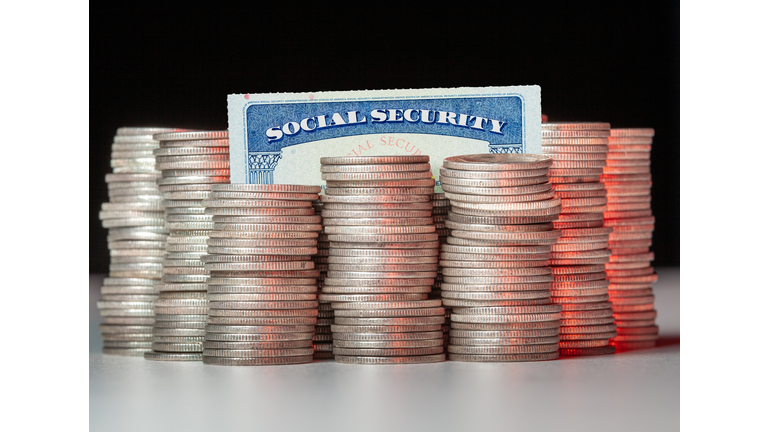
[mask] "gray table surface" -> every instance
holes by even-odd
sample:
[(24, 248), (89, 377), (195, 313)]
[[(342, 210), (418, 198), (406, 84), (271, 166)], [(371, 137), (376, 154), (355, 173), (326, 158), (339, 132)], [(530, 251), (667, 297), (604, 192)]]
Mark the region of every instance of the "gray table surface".
[(395, 366), (364, 366), (335, 364), (332, 360), (303, 365), (263, 367), (219, 367), (193, 363), (169, 363), (102, 355), (98, 326), (100, 318), (95, 305), (103, 275), (90, 275), (90, 348), (89, 369), (90, 427), (92, 431), (149, 431), (158, 430), (209, 431), (240, 430), (279, 431), (283, 430), (388, 431), (416, 430), (431, 431), (474, 430), (643, 431), (680, 430), (680, 270), (658, 268), (659, 282), (654, 286), (661, 337), (657, 348), (606, 356), (562, 359), (548, 362), (489, 364), (451, 362), (423, 365)]

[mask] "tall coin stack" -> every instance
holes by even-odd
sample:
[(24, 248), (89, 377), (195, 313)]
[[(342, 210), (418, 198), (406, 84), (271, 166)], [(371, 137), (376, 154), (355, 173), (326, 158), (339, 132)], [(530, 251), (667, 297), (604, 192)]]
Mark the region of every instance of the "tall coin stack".
[(445, 311), (439, 299), (428, 299), (437, 275), (438, 235), (433, 224), (431, 199), (435, 185), (428, 156), (383, 156), (379, 157), (321, 157), (322, 178), (327, 181), (323, 203), (323, 228), (330, 242), (328, 271), (319, 301), (330, 301), (334, 312), (333, 337), (333, 351), (336, 362), (360, 364), (393, 364), (438, 362), (445, 361), (442, 326), (445, 319)]
[(313, 359), (313, 339), (318, 312), (317, 293), (317, 278), (319, 274), (311, 257), (317, 253), (317, 237), (322, 227), (312, 205), (319, 197), (320, 187), (312, 186), (268, 184), (213, 185), (210, 199), (205, 199), (206, 213), (213, 215), (213, 229), (207, 241), (207, 254), (202, 257), (210, 276), (208, 283), (209, 312), (203, 346), (203, 363), (217, 365), (278, 365), (308, 363)]
[(604, 183), (608, 192), (608, 207), (605, 213), (606, 225), (614, 227), (608, 241), (612, 252), (611, 261), (605, 266), (610, 282), (609, 291), (616, 321), (618, 335), (611, 340), (611, 344), (620, 350), (647, 348), (655, 346), (659, 330), (655, 323), (656, 315), (652, 285), (658, 278), (651, 264), (655, 256), (650, 250), (655, 221), (651, 208), (651, 188), (650, 153), (654, 130), (649, 128), (611, 129), (611, 135), (608, 139), (608, 164), (601, 179)]
[(101, 334), (104, 341), (103, 354), (139, 356), (150, 350), (152, 326), (154, 322), (153, 302), (157, 297), (157, 290), (154, 285), (159, 281), (162, 269), (162, 257), (168, 232), (164, 225), (161, 196), (156, 184), (160, 174), (155, 168), (155, 158), (153, 154), (159, 143), (152, 138), (152, 134), (163, 132), (173, 132), (181, 129), (142, 127), (124, 127), (118, 129), (112, 147), (111, 163), (114, 173), (106, 175), (110, 202), (103, 204), (99, 216), (104, 227), (110, 230), (107, 239), (110, 252), (110, 273), (101, 289), (102, 299), (97, 303), (102, 316)]
[(549, 177), (556, 195), (562, 199), (562, 213), (554, 223), (556, 228), (562, 230), (562, 236), (552, 248), (551, 261), (555, 279), (553, 286), (553, 301), (563, 306), (563, 318), (560, 329), (560, 339), (561, 355), (574, 356), (608, 354), (614, 353), (615, 349), (609, 345), (609, 339), (617, 335), (609, 300), (605, 266), (611, 254), (608, 248), (608, 237), (613, 229), (604, 226), (603, 217), (607, 201), (605, 187), (599, 180), (606, 161), (608, 136), (610, 127), (609, 123), (544, 123), (542, 127), (542, 149), (544, 154), (555, 159)]
[[(450, 231), (445, 224), (450, 207), (450, 201), (446, 198), (444, 193), (434, 193), (432, 196), (432, 215), (438, 237), (439, 245), (446, 244)], [(442, 299), (440, 285), (442, 282), (442, 268), (438, 266), (437, 275), (433, 289), (429, 296), (430, 299)], [(446, 312), (445, 314), (446, 320), (443, 324), (444, 347), (448, 345), (450, 326), (450, 316), (451, 308), (444, 305)], [(438, 262), (438, 257), (436, 257), (434, 262)]]
[(559, 331), (561, 306), (550, 301), (550, 293), (553, 277), (548, 262), (550, 247), (561, 236), (552, 223), (561, 211), (560, 198), (556, 197), (548, 180), (548, 172), (553, 160), (545, 156), (518, 154), (483, 154), (447, 157), (440, 171), (440, 181), (451, 206), (446, 225), (451, 231), (446, 244), (441, 246), (440, 263), (443, 274), (441, 290), (444, 305), (452, 307), (450, 339), (447, 349), (450, 360), (476, 362), (501, 362), (549, 360), (558, 358)]
[[(331, 329), (333, 322), (334, 314), (329, 301), (320, 301), (318, 307), (318, 315), (313, 342), (313, 346), (315, 350), (314, 359), (334, 359), (332, 343), (333, 339)], [(322, 288), (323, 282), (327, 274), (329, 259), (329, 252), (330, 244), (328, 240), (327, 234), (321, 233), (318, 238), (317, 255), (313, 257), (315, 264), (315, 268), (319, 271), (318, 282), (318, 291)], [(315, 201), (313, 205), (316, 214), (321, 215), (323, 208), (323, 202)]]
[(163, 260), (162, 279), (158, 286), (159, 298), (155, 303), (155, 323), (152, 332), (152, 351), (144, 354), (145, 359), (169, 361), (202, 361), (202, 343), (205, 331), (205, 320), (207, 315), (206, 282), (209, 276), (200, 258), (205, 253), (208, 234), (213, 227), (212, 216), (204, 214), (203, 200), (211, 195), (212, 184), (229, 183), (229, 158), (228, 135), (226, 131), (202, 131), (198, 132), (161, 133), (153, 137), (160, 142), (160, 147), (154, 151), (157, 169), (163, 173), (158, 181), (159, 189), (163, 194), (166, 225), (170, 231)]

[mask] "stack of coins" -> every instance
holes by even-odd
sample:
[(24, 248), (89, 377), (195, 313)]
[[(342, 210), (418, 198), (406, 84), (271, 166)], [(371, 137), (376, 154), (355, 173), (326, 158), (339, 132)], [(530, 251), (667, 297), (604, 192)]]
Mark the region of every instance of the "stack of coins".
[[(317, 323), (315, 329), (315, 335), (313, 340), (314, 356), (315, 359), (333, 359), (333, 348), (332, 344), (333, 338), (331, 327), (333, 323), (334, 314), (329, 301), (319, 301)], [(319, 271), (318, 282), (318, 289), (321, 289), (327, 273), (329, 260), (329, 252), (330, 244), (328, 240), (327, 234), (321, 233), (318, 238), (318, 242), (317, 246), (318, 252), (313, 258), (315, 262), (315, 269)], [(316, 214), (321, 215), (323, 208), (323, 202), (317, 201), (312, 204)]]
[(561, 198), (563, 208), (559, 218), (554, 223), (556, 228), (562, 230), (562, 236), (552, 248), (550, 263), (554, 272), (553, 301), (563, 306), (560, 336), (561, 355), (575, 356), (607, 354), (615, 353), (615, 349), (609, 345), (609, 339), (616, 335), (608, 293), (605, 265), (609, 261), (608, 238), (611, 228), (603, 226), (603, 213), (607, 201), (605, 188), (598, 179), (606, 163), (608, 133), (610, 128), (609, 123), (542, 123), (543, 153), (555, 160), (550, 175), (556, 195)]
[(161, 196), (156, 183), (161, 174), (155, 169), (155, 158), (152, 151), (160, 144), (151, 137), (154, 133), (178, 131), (180, 129), (141, 127), (124, 127), (118, 129), (113, 143), (111, 164), (114, 173), (106, 175), (110, 202), (103, 204), (99, 215), (103, 225), (109, 232), (107, 240), (110, 253), (110, 276), (105, 279), (101, 292), (103, 299), (97, 303), (104, 320), (101, 329), (104, 341), (103, 354), (141, 356), (151, 348), (151, 330), (154, 323), (153, 301), (157, 298), (157, 290), (154, 285), (160, 278), (162, 270), (162, 257), (168, 232), (164, 225)]
[(330, 242), (329, 267), (319, 301), (330, 301), (334, 311), (333, 350), (336, 362), (363, 364), (392, 364), (437, 362), (445, 360), (442, 327), (446, 315), (439, 300), (428, 300), (437, 274), (438, 237), (432, 218), (432, 198), (435, 182), (432, 175), (428, 156), (383, 156), (379, 157), (321, 157), (322, 178), (327, 181), (323, 203), (323, 226)]
[(659, 328), (655, 324), (656, 315), (652, 285), (658, 278), (651, 265), (654, 255), (650, 250), (655, 221), (650, 205), (651, 195), (650, 153), (654, 130), (649, 128), (611, 129), (611, 135), (608, 139), (608, 164), (601, 178), (608, 192), (607, 210), (605, 214), (605, 224), (614, 228), (609, 237), (609, 246), (612, 251), (611, 261), (605, 266), (610, 282), (609, 291), (616, 321), (618, 335), (611, 340), (611, 344), (620, 350), (647, 348), (655, 346)]
[[(446, 198), (444, 193), (434, 193), (432, 196), (432, 215), (438, 237), (439, 244), (442, 245), (446, 243), (447, 239), (450, 234), (450, 230), (446, 227), (445, 222), (447, 219), (450, 208), (450, 201)], [(440, 285), (442, 281), (442, 268), (438, 265), (438, 272), (433, 289), (429, 296), (430, 299), (442, 299)], [(444, 344), (447, 348), (450, 328), (450, 316), (451, 308), (444, 305), (446, 312), (446, 320), (443, 324)], [(437, 256), (434, 261), (437, 262)]]
[(229, 158), (228, 135), (226, 131), (202, 131), (198, 132), (161, 133), (153, 137), (160, 142), (160, 147), (154, 151), (157, 169), (163, 173), (157, 183), (162, 194), (166, 225), (170, 232), (167, 242), (163, 263), (161, 283), (157, 284), (159, 298), (155, 303), (155, 322), (152, 334), (152, 351), (145, 353), (144, 357), (149, 360), (192, 361), (202, 361), (202, 345), (208, 308), (206, 296), (206, 282), (209, 277), (200, 258), (205, 253), (207, 236), (213, 227), (212, 216), (204, 214), (203, 199), (210, 196), (212, 184), (229, 183)]
[(440, 170), (442, 187), (451, 204), (446, 225), (451, 231), (446, 244), (441, 247), (440, 262), (443, 274), (441, 290), (444, 305), (452, 307), (450, 339), (447, 349), (450, 360), (477, 362), (500, 362), (549, 360), (558, 358), (558, 334), (561, 306), (550, 301), (550, 293), (553, 277), (548, 262), (550, 247), (561, 236), (552, 223), (561, 211), (560, 199), (556, 197), (548, 180), (548, 172), (553, 160), (545, 156), (516, 154), (485, 154), (448, 157)]
[(208, 298), (209, 310), (203, 346), (203, 363), (217, 365), (277, 365), (307, 363), (313, 360), (313, 339), (318, 312), (317, 293), (317, 278), (319, 274), (311, 257), (317, 253), (317, 237), (322, 227), (311, 203), (319, 198), (320, 186), (265, 184), (213, 185), (210, 199), (203, 200), (207, 214), (213, 214), (213, 229), (208, 240), (207, 254), (202, 257), (210, 276), (208, 283)]

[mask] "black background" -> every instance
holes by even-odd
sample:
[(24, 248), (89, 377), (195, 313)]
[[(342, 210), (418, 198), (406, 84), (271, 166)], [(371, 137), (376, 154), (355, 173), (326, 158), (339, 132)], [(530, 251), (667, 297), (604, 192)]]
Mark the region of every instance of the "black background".
[(679, 210), (680, 74), (680, 19), (678, 2), (641, 2), (563, 6), (549, 2), (535, 9), (516, 6), (491, 7), (473, 3), (436, 3), (383, 8), (361, 3), (345, 6), (329, 3), (320, 6), (264, 7), (261, 2), (242, 3), (230, 9), (137, 5), (129, 2), (118, 8), (109, 2), (91, 3), (90, 48), (90, 272), (108, 272), (107, 232), (97, 219), (101, 203), (108, 200), (104, 175), (109, 172), (110, 147), (116, 128), (123, 126), (168, 126), (220, 131), (227, 128), (226, 95), (232, 93), (257, 93), (538, 84), (542, 89), (542, 111), (552, 121), (606, 121), (614, 127), (653, 127), (656, 131), (652, 153), (653, 209), (657, 221), (653, 248), (657, 266), (679, 266), (680, 244)]

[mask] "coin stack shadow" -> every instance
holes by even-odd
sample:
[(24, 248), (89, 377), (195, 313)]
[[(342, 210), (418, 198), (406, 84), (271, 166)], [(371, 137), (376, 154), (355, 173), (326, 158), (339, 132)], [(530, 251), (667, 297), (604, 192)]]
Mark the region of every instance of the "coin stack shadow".
[(614, 228), (609, 237), (609, 246), (612, 251), (611, 261), (605, 266), (610, 282), (609, 291), (616, 321), (618, 335), (610, 341), (618, 350), (627, 350), (654, 347), (658, 336), (658, 328), (655, 324), (656, 315), (652, 285), (658, 278), (651, 264), (655, 256), (650, 250), (655, 221), (651, 208), (651, 188), (650, 153), (654, 130), (649, 128), (630, 129), (611, 129), (611, 135), (608, 139), (608, 164), (601, 178), (608, 192), (608, 210), (604, 213), (606, 224)]
[(319, 197), (320, 187), (314, 186), (269, 184), (214, 185), (211, 198), (204, 201), (207, 213), (213, 213), (214, 230), (209, 234), (207, 254), (202, 257), (210, 276), (208, 283), (209, 312), (203, 346), (203, 360), (204, 364), (237, 366), (280, 365), (308, 363), (313, 359), (313, 338), (318, 315), (317, 284), (318, 271), (312, 258), (317, 252), (317, 237), (322, 227), (312, 205)]
[(553, 161), (546, 156), (516, 154), (485, 154), (447, 157), (440, 171), (440, 181), (451, 206), (446, 225), (451, 231), (446, 244), (441, 247), (440, 262), (443, 274), (441, 289), (444, 305), (452, 308), (448, 356), (450, 360), (474, 362), (501, 362), (550, 360), (558, 358), (558, 334), (561, 306), (551, 302), (550, 293), (553, 277), (548, 262), (550, 247), (561, 234), (552, 226), (560, 211), (560, 199), (555, 197), (548, 179), (548, 170)]
[(323, 203), (323, 227), (330, 243), (328, 271), (319, 300), (330, 302), (334, 312), (333, 337), (333, 351), (336, 362), (359, 364), (398, 364), (439, 362), (445, 360), (442, 326), (445, 320), (445, 311), (439, 299), (428, 300), (437, 275), (438, 235), (433, 224), (431, 199), (435, 185), (428, 156), (383, 156), (379, 157), (337, 157), (321, 158), (322, 179), (327, 181)]
[[(450, 201), (446, 199), (444, 193), (433, 193), (431, 198), (433, 206), (432, 211), (432, 215), (438, 237), (439, 245), (446, 244), (450, 231), (445, 224), (450, 206)], [(429, 296), (430, 299), (442, 299), (440, 285), (443, 279), (442, 272), (442, 267), (438, 266), (437, 275), (433, 288)], [(443, 330), (444, 344), (447, 348), (450, 328), (450, 316), (451, 308), (444, 305), (445, 309), (445, 314), (446, 320), (442, 326)]]
[(613, 229), (604, 226), (603, 213), (607, 201), (605, 187), (599, 180), (606, 161), (609, 123), (542, 123), (542, 152), (555, 160), (549, 175), (556, 195), (562, 199), (562, 212), (554, 224), (562, 232), (562, 236), (552, 248), (550, 263), (554, 271), (553, 301), (563, 306), (560, 334), (560, 354), (564, 356), (575, 356), (613, 354), (616, 350), (609, 345), (609, 339), (617, 334), (609, 298), (605, 267), (611, 253), (608, 247), (608, 237)]
[(111, 163), (114, 172), (106, 175), (110, 202), (102, 204), (102, 210), (99, 214), (103, 227), (109, 229), (107, 238), (110, 255), (110, 272), (101, 289), (102, 299), (97, 304), (103, 318), (100, 328), (104, 342), (103, 353), (112, 355), (139, 356), (150, 350), (152, 339), (151, 332), (154, 322), (153, 301), (157, 299), (157, 290), (155, 286), (162, 274), (162, 257), (168, 232), (164, 225), (161, 196), (156, 183), (161, 174), (155, 169), (155, 158), (153, 151), (160, 144), (151, 137), (154, 133), (179, 131), (175, 128), (123, 127), (118, 129), (112, 146)]
[[(333, 336), (331, 331), (334, 315), (330, 302), (326, 301), (320, 301), (318, 307), (317, 323), (315, 329), (315, 335), (313, 340), (314, 354), (314, 359), (333, 359)], [(320, 233), (317, 246), (318, 250), (317, 255), (313, 257), (317, 269), (320, 273), (318, 277), (318, 290), (321, 290), (323, 283), (327, 274), (329, 258), (329, 250), (330, 244), (328, 240), (327, 234)], [(313, 205), (316, 215), (321, 215), (323, 207), (323, 203), (317, 200)]]
[(157, 286), (160, 298), (155, 302), (155, 323), (152, 332), (152, 351), (144, 354), (145, 359), (165, 361), (202, 361), (202, 345), (208, 308), (206, 294), (206, 282), (209, 276), (200, 258), (206, 252), (206, 240), (213, 226), (212, 216), (204, 214), (203, 200), (210, 196), (212, 184), (229, 183), (229, 160), (228, 133), (224, 131), (201, 131), (197, 132), (162, 133), (154, 136), (161, 144), (154, 152), (157, 161), (156, 168), (162, 172), (162, 177), (158, 181), (159, 189), (163, 193), (166, 225), (170, 232), (163, 261), (162, 280)]

